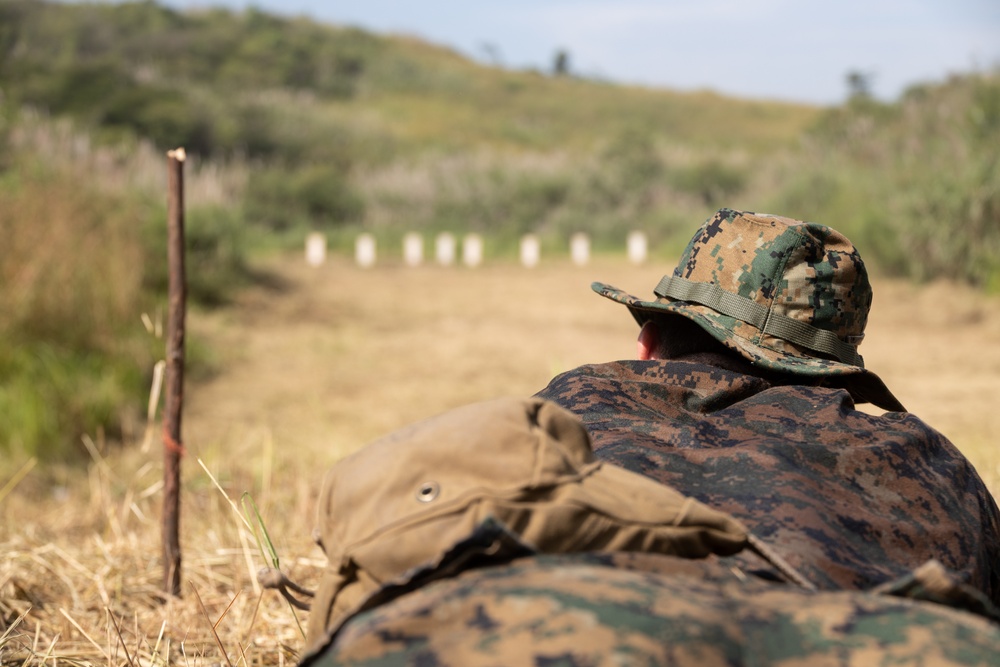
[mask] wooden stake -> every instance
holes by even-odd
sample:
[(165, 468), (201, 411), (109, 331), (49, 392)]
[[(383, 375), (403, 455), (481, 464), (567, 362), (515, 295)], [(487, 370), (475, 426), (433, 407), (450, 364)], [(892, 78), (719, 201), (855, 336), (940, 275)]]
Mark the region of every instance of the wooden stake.
[(164, 449), (164, 502), (162, 520), (162, 533), (164, 568), (164, 592), (179, 597), (181, 592), (181, 552), (179, 538), (180, 508), (180, 460), (184, 452), (181, 435), (181, 423), (183, 400), (184, 351), (186, 297), (184, 242), (184, 208), (183, 167), (186, 156), (183, 147), (168, 152), (168, 296), (169, 301), (166, 346), (166, 388), (163, 435)]

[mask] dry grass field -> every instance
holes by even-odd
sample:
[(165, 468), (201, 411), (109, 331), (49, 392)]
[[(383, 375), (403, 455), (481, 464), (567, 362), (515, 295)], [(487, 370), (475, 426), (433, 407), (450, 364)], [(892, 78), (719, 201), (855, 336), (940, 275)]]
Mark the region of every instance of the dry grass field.
[[(315, 500), (325, 468), (364, 443), (401, 425), (461, 404), (502, 395), (528, 395), (543, 387), (552, 375), (580, 364), (633, 356), (636, 328), (623, 308), (591, 293), (589, 283), (595, 278), (647, 296), (666, 267), (635, 267), (602, 258), (583, 269), (561, 260), (528, 271), (509, 264), (475, 269), (382, 265), (365, 271), (338, 257), (316, 269), (293, 257), (268, 263), (281, 286), (248, 290), (232, 308), (188, 315), (190, 337), (214, 350), (213, 373), (192, 383), (186, 392), (184, 482), (182, 505), (183, 598), (163, 600), (159, 534), (161, 445), (155, 436), (145, 442), (140, 432), (124, 448), (90, 439), (91, 463), (87, 469), (33, 468), (12, 488), (23, 461), (6, 462), (0, 491), (0, 664), (191, 665), (280, 665), (294, 662), (303, 642), (296, 618), (276, 593), (259, 591), (253, 574), (265, 563), (252, 537), (233, 508), (248, 492), (261, 510), (285, 571), (307, 586), (314, 585), (325, 560), (310, 540)], [(904, 404), (947, 435), (970, 457), (995, 495), (1000, 491), (1000, 457), (993, 437), (1000, 432), (1000, 300), (941, 283), (922, 287), (877, 279), (875, 308), (863, 350), (868, 366), (882, 376)]]

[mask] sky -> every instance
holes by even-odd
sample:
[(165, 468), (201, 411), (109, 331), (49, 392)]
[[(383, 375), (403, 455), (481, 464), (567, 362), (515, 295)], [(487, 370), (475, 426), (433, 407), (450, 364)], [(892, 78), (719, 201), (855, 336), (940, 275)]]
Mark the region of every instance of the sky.
[(517, 69), (551, 70), (557, 51), (567, 52), (571, 73), (623, 83), (679, 90), (709, 90), (738, 97), (824, 104), (838, 104), (848, 96), (847, 73), (854, 71), (867, 76), (873, 95), (889, 102), (911, 85), (945, 80), (950, 74), (1000, 68), (1000, 0), (504, 0), (365, 0), (324, 2), (320, 0), (167, 0), (166, 4), (176, 7), (226, 6), (237, 10), (249, 6), (272, 13), (307, 16), (326, 23), (359, 27), (380, 34), (407, 34), (449, 47), (477, 61)]

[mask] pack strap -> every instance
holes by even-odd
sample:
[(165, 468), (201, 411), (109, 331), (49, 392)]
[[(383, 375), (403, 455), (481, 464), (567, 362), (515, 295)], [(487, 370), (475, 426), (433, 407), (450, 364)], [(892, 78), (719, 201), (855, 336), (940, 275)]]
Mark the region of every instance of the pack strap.
[(759, 538), (751, 533), (748, 533), (748, 546), (750, 550), (755, 553), (777, 569), (783, 576), (796, 585), (806, 590), (813, 591), (817, 590), (816, 586), (786, 561), (775, 551)]
[[(844, 341), (831, 332), (774, 312), (756, 301), (725, 291), (715, 284), (691, 281), (677, 276), (665, 275), (654, 290), (657, 297), (691, 302), (706, 306), (722, 314), (738, 319), (755, 327), (765, 334), (774, 336), (811, 350), (832, 355), (843, 363), (864, 368), (863, 358), (858, 354), (855, 345)], [(858, 344), (863, 336), (853, 336), (850, 341)]]
[(307, 598), (313, 598), (315, 593), (295, 583), (277, 568), (263, 567), (258, 571), (257, 576), (258, 583), (264, 588), (277, 590), (292, 606), (305, 611), (310, 611), (311, 604), (298, 599), (289, 591), (297, 593)]

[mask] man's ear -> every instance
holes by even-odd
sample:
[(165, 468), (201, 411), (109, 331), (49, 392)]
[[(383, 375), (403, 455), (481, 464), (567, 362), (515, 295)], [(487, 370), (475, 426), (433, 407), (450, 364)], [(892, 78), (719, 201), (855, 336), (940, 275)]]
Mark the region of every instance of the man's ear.
[(639, 360), (648, 360), (659, 359), (660, 333), (659, 327), (650, 319), (641, 328), (637, 341), (637, 356)]

